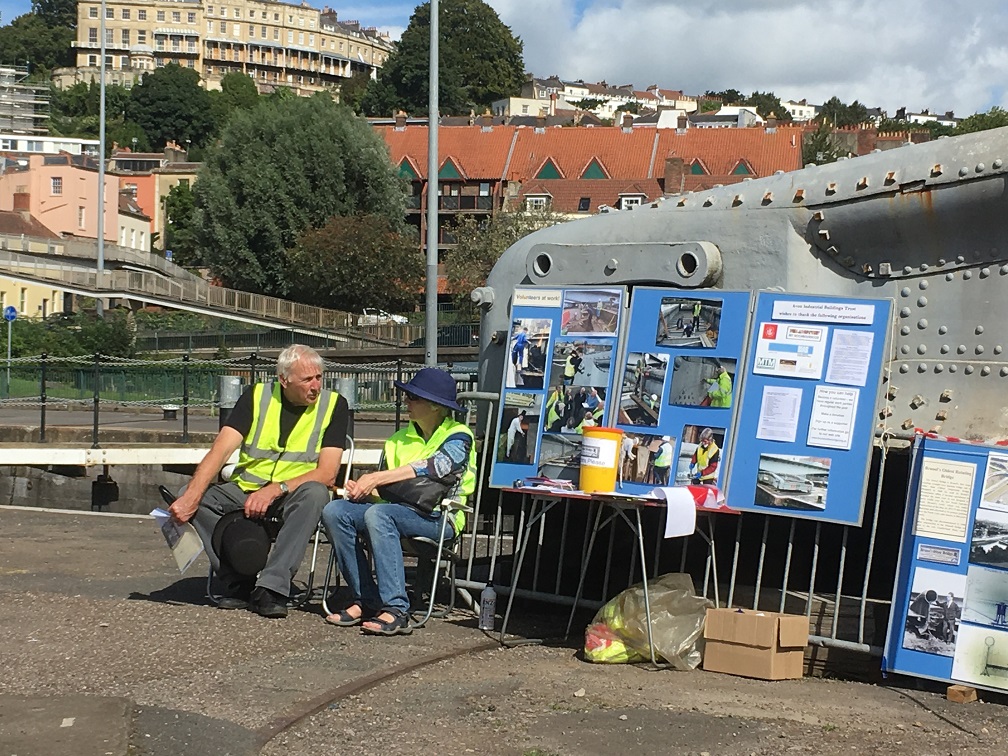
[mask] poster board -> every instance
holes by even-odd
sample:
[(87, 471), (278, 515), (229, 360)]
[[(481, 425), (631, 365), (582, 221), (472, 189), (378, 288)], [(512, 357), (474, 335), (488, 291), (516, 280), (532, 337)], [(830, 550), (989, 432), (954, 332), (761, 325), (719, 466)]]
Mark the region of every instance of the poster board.
[[(725, 461), (731, 453), (733, 416), (746, 342), (751, 293), (719, 290), (687, 291), (671, 288), (636, 287), (633, 291), (622, 349), (612, 392), (617, 395), (610, 424), (624, 431), (625, 444), (616, 489), (641, 495), (659, 485), (704, 484), (722, 486)], [(705, 428), (712, 433), (698, 451)]]
[(887, 671), (1001, 691), (1008, 690), (1008, 533), (1008, 449), (919, 437), (915, 442), (896, 581), (882, 666)]
[(893, 306), (891, 300), (830, 297), (759, 291), (750, 328), (749, 345), (735, 433), (739, 440), (730, 459), (726, 496), (733, 509), (860, 526), (874, 434), (876, 405), (881, 391)]
[(490, 486), (509, 487), (520, 481), (535, 477), (570, 481), (576, 489), (580, 472), (581, 432), (585, 424), (603, 425), (607, 420), (618, 344), (625, 313), (626, 291), (624, 287), (581, 286), (565, 288), (516, 287), (512, 300), (497, 427), (498, 431), (490, 477)]

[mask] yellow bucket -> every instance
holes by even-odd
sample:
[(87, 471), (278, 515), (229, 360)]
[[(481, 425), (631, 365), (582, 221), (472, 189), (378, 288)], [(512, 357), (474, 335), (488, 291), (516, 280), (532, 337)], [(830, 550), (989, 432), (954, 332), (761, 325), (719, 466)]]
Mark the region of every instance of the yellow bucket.
[(611, 492), (615, 490), (619, 463), (619, 453), (623, 435), (620, 429), (590, 426), (583, 428), (579, 489), (586, 492)]

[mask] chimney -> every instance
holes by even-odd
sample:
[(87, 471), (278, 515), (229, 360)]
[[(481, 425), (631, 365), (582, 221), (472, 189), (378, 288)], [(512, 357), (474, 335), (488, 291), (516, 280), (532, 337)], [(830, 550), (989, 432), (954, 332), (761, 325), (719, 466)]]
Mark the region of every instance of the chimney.
[(633, 118), (632, 114), (628, 113), (624, 113), (622, 116), (622, 128), (625, 133), (631, 133), (633, 126)]
[(776, 131), (778, 121), (775, 112), (772, 111), (767, 117), (766, 126), (766, 133), (775, 133)]
[(677, 121), (677, 134), (683, 134), (686, 132), (688, 119), (684, 112), (678, 116)]
[(30, 193), (26, 192), (15, 192), (13, 195), (13, 211), (26, 213), (30, 212)]
[(677, 194), (682, 194), (684, 190), (685, 164), (682, 157), (669, 155), (665, 160), (664, 179), (664, 192), (666, 195)]
[(468, 125), (471, 126), (475, 125), (476, 119), (475, 112), (471, 108), (468, 120)]
[(538, 133), (544, 133), (546, 124), (546, 116), (541, 114), (536, 117), (536, 122), (535, 131)]
[(405, 128), (407, 119), (407, 115), (405, 111), (400, 110), (395, 113), (394, 118), (395, 126), (394, 126), (397, 131), (403, 131)]

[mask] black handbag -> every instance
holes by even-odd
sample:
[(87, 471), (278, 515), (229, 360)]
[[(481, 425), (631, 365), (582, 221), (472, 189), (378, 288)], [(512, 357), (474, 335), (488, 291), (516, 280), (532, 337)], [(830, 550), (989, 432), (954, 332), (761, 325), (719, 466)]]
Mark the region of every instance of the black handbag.
[(455, 475), (444, 481), (436, 480), (425, 476), (421, 476), (402, 481), (386, 484), (378, 487), (377, 492), (382, 499), (389, 502), (406, 504), (426, 514), (431, 514), (440, 504), (457, 483), (459, 476)]

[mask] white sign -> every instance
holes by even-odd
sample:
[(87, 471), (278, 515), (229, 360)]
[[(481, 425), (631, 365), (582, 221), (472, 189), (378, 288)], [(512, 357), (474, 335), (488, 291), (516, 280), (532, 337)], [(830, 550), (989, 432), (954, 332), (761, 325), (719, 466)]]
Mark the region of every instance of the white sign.
[(809, 301), (799, 302), (778, 300), (773, 303), (772, 318), (776, 320), (796, 320), (869, 325), (873, 323), (875, 306), (868, 304), (857, 304), (838, 302), (827, 302)]
[(846, 450), (850, 450), (851, 445), (859, 392), (855, 389), (821, 386), (816, 386), (807, 438), (807, 445)]
[(798, 388), (777, 386), (764, 386), (756, 436), (761, 439), (793, 443), (796, 439), (801, 404), (802, 390)]
[(560, 308), (562, 304), (562, 291), (555, 289), (536, 289), (524, 288), (515, 290), (513, 298), (512, 306), (526, 306), (541, 307)]
[(828, 328), (823, 326), (816, 326), (781, 323), (761, 323), (759, 331), (753, 368), (753, 373), (786, 377), (819, 380), (822, 376)]

